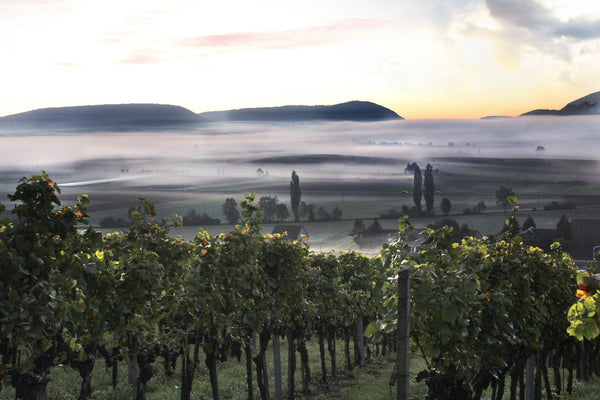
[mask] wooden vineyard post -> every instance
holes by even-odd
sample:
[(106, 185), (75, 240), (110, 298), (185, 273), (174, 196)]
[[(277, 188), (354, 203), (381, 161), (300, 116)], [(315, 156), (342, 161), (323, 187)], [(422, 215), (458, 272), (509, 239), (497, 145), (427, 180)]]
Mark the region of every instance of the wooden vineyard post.
[(359, 351), (359, 365), (360, 367), (364, 366), (365, 358), (364, 334), (363, 323), (363, 317), (359, 316), (357, 320), (357, 335)]
[(283, 400), (282, 380), (281, 369), (281, 364), (280, 341), (279, 334), (276, 332), (273, 337), (273, 345), (274, 373), (275, 395), (275, 400)]
[(530, 356), (527, 360), (526, 367), (526, 400), (534, 400), (535, 396), (535, 366), (536, 362), (534, 356)]
[(586, 382), (587, 380), (586, 368), (585, 357), (586, 352), (584, 347), (585, 343), (584, 341), (577, 343), (576, 355), (577, 361), (577, 382)]
[(137, 366), (137, 354), (129, 354), (128, 363), (128, 382), (133, 388), (137, 388), (138, 364)]
[(403, 265), (400, 269), (398, 275), (398, 302), (397, 343), (397, 366), (398, 370), (397, 391), (396, 400), (408, 400), (409, 390), (409, 369), (410, 347), (410, 278), (409, 267)]

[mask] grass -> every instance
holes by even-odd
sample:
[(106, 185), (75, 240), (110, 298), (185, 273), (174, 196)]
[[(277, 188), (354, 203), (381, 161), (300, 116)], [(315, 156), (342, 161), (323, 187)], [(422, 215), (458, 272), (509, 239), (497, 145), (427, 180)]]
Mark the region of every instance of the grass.
[[(396, 398), (396, 386), (390, 386), (389, 381), (390, 373), (395, 363), (394, 356), (380, 358), (356, 372), (353, 378), (343, 383), (338, 391), (331, 393), (315, 397), (330, 400), (348, 400), (353, 399), (392, 400)], [(413, 358), (411, 361), (411, 374), (409, 394), (410, 399), (421, 399), (425, 398), (427, 389), (424, 382), (416, 382), (414, 379), (416, 373), (424, 368), (424, 362), (419, 358)]]
[[(110, 372), (106, 370), (104, 360), (100, 359), (96, 363), (92, 385), (94, 389), (92, 400), (110, 400), (129, 399), (133, 398), (131, 389), (127, 384), (127, 367), (126, 362), (121, 362), (119, 366), (118, 386), (115, 390), (111, 386)], [(219, 364), (220, 393), (223, 399), (238, 400), (247, 399), (246, 373), (244, 357), (239, 363), (235, 357)], [(314, 340), (307, 343), (310, 356), (310, 363), (313, 385), (311, 389), (318, 397), (331, 390), (339, 390), (364, 372), (361, 371), (344, 372), (343, 343), (338, 341), (336, 348), (340, 379), (328, 389), (319, 384), (320, 378), (320, 365), (318, 347), (318, 343)], [(160, 358), (154, 363), (155, 375), (148, 383), (147, 396), (148, 400), (175, 400), (180, 398), (180, 372), (179, 365), (172, 378), (166, 376)], [(52, 380), (48, 386), (49, 399), (64, 400), (77, 398), (81, 381), (77, 373), (69, 367), (57, 367), (52, 370)], [(192, 394), (194, 399), (207, 400), (212, 398), (208, 372), (204, 365), (202, 354), (197, 370)], [(287, 342), (281, 341), (282, 383), (285, 392), (287, 386)], [(381, 356), (372, 368), (373, 373), (385, 375), (391, 371), (391, 362)], [(273, 384), (274, 380), (272, 359), (273, 361), (272, 347), (267, 353), (268, 368), (270, 375), (269, 380), (272, 398), (274, 394)], [(299, 356), (297, 358), (297, 366), (295, 383), (297, 391), (302, 391)], [(14, 399), (14, 389), (7, 388), (0, 393), (0, 400)], [(256, 382), (254, 382), (255, 398), (260, 398)]]
[[(329, 385), (325, 386), (320, 383), (320, 363), (317, 343), (314, 339), (308, 343), (312, 380), (311, 393), (305, 397), (301, 392), (301, 376), (299, 368), (299, 360), (296, 376), (296, 394), (298, 399), (331, 400), (395, 400), (396, 387), (390, 387), (388, 383), (390, 373), (395, 363), (395, 355), (373, 357), (370, 363), (360, 368), (355, 368), (351, 371), (346, 371), (343, 359), (343, 344), (339, 341), (336, 347), (339, 367), (338, 378), (335, 382), (329, 381)], [(98, 360), (94, 371), (92, 400), (128, 400), (133, 398), (132, 388), (127, 384), (127, 374), (126, 363), (122, 362), (119, 367), (119, 383), (116, 389), (112, 389), (109, 371), (105, 370), (103, 360)], [(244, 358), (239, 363), (235, 358), (219, 364), (220, 393), (223, 400), (246, 400), (247, 396)], [(148, 383), (147, 398), (151, 400), (178, 400), (180, 396), (180, 370), (176, 370), (172, 378), (165, 376), (160, 359), (154, 365), (156, 373)], [(50, 400), (70, 400), (77, 397), (81, 380), (77, 373), (68, 367), (57, 367), (52, 372), (52, 380), (47, 388)], [(572, 394), (563, 394), (560, 400), (597, 400), (600, 396), (600, 379), (596, 378), (586, 383), (576, 383)], [(427, 392), (425, 382), (415, 382), (415, 375), (425, 368), (425, 363), (419, 356), (413, 355), (411, 361), (409, 400), (424, 399)], [(200, 360), (191, 397), (198, 400), (212, 400), (212, 393), (205, 364)], [(287, 387), (287, 349), (282, 341), (282, 375), (284, 393)], [(267, 354), (268, 366), (270, 374), (271, 398), (274, 398), (272, 355), (271, 348)], [(0, 393), (0, 400), (14, 399), (14, 389), (7, 388)], [(255, 382), (255, 400), (260, 398)], [(490, 399), (490, 393), (486, 393), (484, 400)], [(507, 391), (504, 398), (508, 398)], [(510, 382), (506, 383), (508, 389)]]
[(569, 395), (565, 394), (563, 397), (564, 400), (597, 400), (600, 396), (600, 379), (596, 378), (586, 383), (578, 383), (574, 384), (573, 392)]

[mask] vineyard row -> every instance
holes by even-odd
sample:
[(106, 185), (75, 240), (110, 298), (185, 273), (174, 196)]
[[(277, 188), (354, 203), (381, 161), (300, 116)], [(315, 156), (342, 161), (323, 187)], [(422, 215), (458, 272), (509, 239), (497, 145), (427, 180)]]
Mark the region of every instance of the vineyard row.
[[(294, 398), (295, 355), (299, 352), (304, 391), (311, 385), (306, 339), (318, 335), (321, 360), (321, 378), (326, 381), (325, 344), (329, 344), (332, 379), (336, 374), (335, 339), (342, 336), (346, 344), (346, 365), (352, 365), (349, 342), (355, 339), (358, 364), (363, 359), (362, 340), (386, 345), (394, 341), (398, 317), (398, 271), (410, 269), (410, 337), (412, 349), (425, 357), (427, 368), (416, 377), (426, 381), (432, 399), (480, 399), (485, 389), (494, 388), (494, 400), (503, 399), (505, 378), (510, 376), (510, 399), (522, 394), (526, 361), (537, 357), (541, 394), (543, 377), (547, 394), (563, 388), (549, 388), (547, 363), (560, 375), (559, 365), (571, 372), (577, 367), (578, 339), (594, 338), (596, 280), (580, 276), (580, 301), (572, 305), (578, 286), (572, 260), (556, 246), (551, 253), (523, 245), (519, 237), (505, 237), (494, 243), (472, 238), (453, 244), (449, 228), (428, 231), (416, 247), (408, 242), (409, 220), (401, 220), (398, 241), (382, 247), (381, 255), (372, 258), (355, 251), (319, 253), (310, 251), (305, 242), (288, 240), (286, 236), (261, 234), (261, 212), (250, 194), (241, 203), (243, 220), (232, 232), (213, 237), (201, 229), (192, 242), (169, 236), (169, 228), (180, 223), (179, 216), (158, 225), (153, 202), (143, 199), (132, 215), (135, 222), (126, 232), (102, 235), (87, 225), (88, 196), (82, 195), (74, 207), (61, 207), (60, 189), (45, 173), (22, 179), (11, 198), (14, 220), (0, 220), (0, 389), (9, 384), (15, 387), (17, 399), (44, 399), (51, 368), (63, 363), (77, 370), (82, 378), (80, 400), (92, 396), (91, 378), (96, 358), (102, 357), (116, 370), (119, 359), (128, 358), (136, 399), (145, 399), (146, 385), (153, 375), (152, 364), (159, 355), (167, 360), (182, 357), (181, 399), (189, 399), (201, 349), (205, 356), (214, 399), (219, 399), (218, 364), (233, 349), (242, 349), (246, 355), (248, 399), (252, 399), (256, 383), (262, 400), (270, 398), (265, 356), (269, 344), (287, 338), (289, 347), (288, 398)], [(588, 340), (584, 354), (588, 365), (599, 366), (597, 344)], [(356, 334), (357, 322), (368, 324), (364, 334)], [(277, 398), (282, 390), (275, 381)], [(253, 338), (259, 345), (252, 351)], [(591, 366), (587, 373), (598, 372)]]

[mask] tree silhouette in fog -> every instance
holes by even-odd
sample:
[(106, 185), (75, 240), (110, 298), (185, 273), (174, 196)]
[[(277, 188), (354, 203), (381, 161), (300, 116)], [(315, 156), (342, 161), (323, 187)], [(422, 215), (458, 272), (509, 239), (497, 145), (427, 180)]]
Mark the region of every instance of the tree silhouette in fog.
[(294, 219), (297, 223), (299, 220), (299, 207), (301, 199), (301, 195), (302, 195), (300, 187), (299, 178), (295, 171), (292, 171), (291, 179), (290, 184), (290, 202), (293, 214), (294, 214)]
[(280, 204), (277, 196), (264, 196), (259, 199), (258, 205), (260, 209), (263, 213), (263, 218), (264, 222), (272, 222), (276, 220), (280, 221), (285, 219), (289, 216), (289, 212), (285, 204)]
[(441, 200), (440, 207), (442, 211), (446, 216), (450, 213), (451, 209), (451, 203), (449, 199), (445, 197)]
[(508, 198), (510, 197), (514, 197), (515, 195), (514, 191), (510, 187), (500, 186), (496, 192), (495, 194), (496, 196), (496, 202), (497, 204), (501, 204), (503, 207), (503, 211), (506, 211), (506, 207), (511, 203)]
[(432, 165), (428, 163), (425, 170), (424, 179), (424, 188), (423, 195), (425, 199), (426, 207), (427, 212), (433, 214), (434, 210), (434, 199), (435, 189), (433, 177), (433, 170)]
[(567, 251), (571, 242), (573, 238), (573, 233), (571, 225), (565, 214), (563, 214), (556, 225), (555, 238), (561, 245)]
[(240, 213), (238, 209), (238, 205), (234, 198), (227, 198), (222, 206), (222, 210), (229, 224), (235, 224), (239, 221), (240, 217)]
[(421, 203), (422, 195), (422, 176), (421, 171), (419, 166), (415, 164), (414, 171), (414, 179), (413, 200), (415, 205), (417, 209), (418, 213), (420, 213), (422, 209)]
[(536, 228), (536, 224), (530, 214), (523, 224), (521, 229), (524, 231), (531, 227)]

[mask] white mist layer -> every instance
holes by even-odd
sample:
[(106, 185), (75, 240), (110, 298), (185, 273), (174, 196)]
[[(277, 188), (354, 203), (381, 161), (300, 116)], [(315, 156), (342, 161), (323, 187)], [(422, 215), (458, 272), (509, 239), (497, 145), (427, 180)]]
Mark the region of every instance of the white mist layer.
[[(210, 179), (217, 183), (221, 177), (240, 178), (256, 177), (258, 167), (271, 176), (287, 177), (293, 168), (305, 178), (365, 178), (402, 174), (404, 161), (433, 162), (445, 157), (547, 158), (600, 160), (600, 116), (576, 117), (529, 117), (482, 120), (412, 120), (363, 123), (349, 122), (278, 124), (211, 124), (191, 131), (171, 132), (68, 133), (36, 134), (21, 135), (15, 132), (0, 132), (0, 170), (55, 170), (72, 178), (65, 182), (74, 185), (100, 180), (138, 180), (142, 184), (170, 184), (174, 177), (186, 176)], [(324, 154), (360, 157), (379, 157), (387, 159), (379, 163), (342, 162), (328, 163), (289, 163), (255, 162), (263, 158)]]

